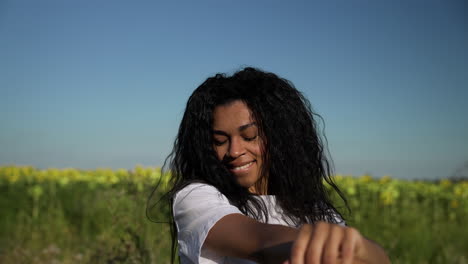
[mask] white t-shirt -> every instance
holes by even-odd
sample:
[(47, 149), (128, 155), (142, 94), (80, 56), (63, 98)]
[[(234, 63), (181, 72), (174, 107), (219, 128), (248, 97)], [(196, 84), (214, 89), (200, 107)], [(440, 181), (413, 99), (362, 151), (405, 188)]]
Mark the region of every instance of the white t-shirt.
[[(174, 219), (178, 232), (179, 255), (182, 264), (253, 264), (254, 262), (247, 260), (224, 256), (216, 253), (208, 248), (203, 246), (206, 236), (215, 223), (223, 217), (230, 214), (242, 213), (236, 206), (232, 205), (226, 197), (214, 187), (207, 184), (197, 183), (193, 183), (180, 190), (175, 196), (173, 205)], [(264, 201), (268, 211), (268, 224), (277, 224), (291, 227), (282, 211), (281, 207), (276, 205), (276, 201), (275, 196), (269, 195), (257, 196)], [(261, 222), (265, 222), (265, 218)]]

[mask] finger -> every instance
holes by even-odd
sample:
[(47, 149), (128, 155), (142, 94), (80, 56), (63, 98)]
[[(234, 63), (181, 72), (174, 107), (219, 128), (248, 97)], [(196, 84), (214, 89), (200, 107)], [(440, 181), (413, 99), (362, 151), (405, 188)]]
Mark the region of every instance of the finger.
[(356, 245), (360, 235), (358, 231), (355, 229), (351, 227), (346, 227), (344, 237), (345, 235), (344, 240), (342, 246), (342, 252), (343, 264), (352, 264), (354, 258), (356, 247)]
[(336, 264), (338, 263), (338, 259), (340, 256), (340, 246), (341, 246), (345, 231), (343, 227), (336, 225), (331, 225), (329, 230), (329, 234), (326, 242), (324, 248), (322, 256), (322, 262), (320, 263), (329, 264)]
[(329, 224), (324, 222), (318, 222), (314, 227), (313, 233), (304, 257), (306, 264), (320, 264), (321, 259), (324, 246), (329, 234)]
[(290, 262), (292, 264), (304, 264), (304, 256), (312, 233), (314, 228), (310, 225), (307, 224), (302, 226), (296, 239), (295, 240), (291, 249), (291, 253)]

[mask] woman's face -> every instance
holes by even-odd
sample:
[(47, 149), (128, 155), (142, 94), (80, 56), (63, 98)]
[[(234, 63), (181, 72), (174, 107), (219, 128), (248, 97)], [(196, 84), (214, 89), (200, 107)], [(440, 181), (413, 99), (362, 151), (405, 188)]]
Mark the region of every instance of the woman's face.
[(245, 103), (241, 101), (235, 101), (224, 105), (218, 106), (214, 109), (213, 118), (213, 146), (219, 160), (223, 162), (227, 168), (234, 176), (241, 185), (247, 188), (253, 193), (258, 193), (254, 185), (261, 178), (262, 156), (262, 141), (258, 133), (258, 128), (250, 113), (249, 109)]

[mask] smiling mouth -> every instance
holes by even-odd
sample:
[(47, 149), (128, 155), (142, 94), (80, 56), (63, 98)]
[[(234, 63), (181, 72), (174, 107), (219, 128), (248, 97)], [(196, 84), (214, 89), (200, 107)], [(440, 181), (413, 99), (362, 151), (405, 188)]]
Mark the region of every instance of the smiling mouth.
[(231, 166), (230, 171), (235, 172), (240, 172), (248, 170), (253, 164), (256, 161), (252, 161), (244, 165), (235, 167), (232, 167)]

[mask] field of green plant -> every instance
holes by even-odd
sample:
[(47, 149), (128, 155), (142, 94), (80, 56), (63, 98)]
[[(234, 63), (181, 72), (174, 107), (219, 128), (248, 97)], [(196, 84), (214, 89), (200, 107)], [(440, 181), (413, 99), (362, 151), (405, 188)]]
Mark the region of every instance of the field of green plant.
[[(160, 169), (136, 167), (133, 171), (102, 169), (88, 171), (72, 169), (56, 169), (38, 170), (31, 167), (0, 167), (0, 263), (170, 263), (170, 225), (148, 221), (146, 214), (146, 204), (148, 196), (161, 177)], [(397, 180), (387, 177), (375, 179), (367, 175), (356, 177), (337, 175), (334, 179), (346, 196), (351, 209), (350, 215), (343, 210), (348, 225), (357, 227), (365, 236), (379, 243), (386, 249), (394, 263), (468, 263), (468, 181), (454, 182), (443, 180), (435, 182)], [(169, 209), (162, 206), (152, 210), (152, 217), (159, 221), (169, 221)], [(156, 197), (163, 192), (168, 178), (165, 174)], [(338, 208), (344, 204), (337, 202)]]

